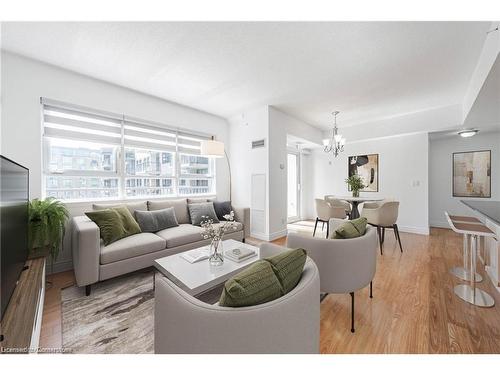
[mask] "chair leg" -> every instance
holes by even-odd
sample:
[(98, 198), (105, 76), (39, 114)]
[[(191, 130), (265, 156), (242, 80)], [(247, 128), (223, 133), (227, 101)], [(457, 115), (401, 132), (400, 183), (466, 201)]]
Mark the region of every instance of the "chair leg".
[(329, 222), (326, 222), (326, 228), (327, 226), (326, 235), (327, 240), (329, 237)]
[(91, 285), (86, 285), (85, 288), (85, 292), (86, 296), (89, 296), (91, 293)]
[(393, 226), (395, 234), (396, 237), (399, 243), (401, 253), (402, 252), (403, 252), (400, 236), (399, 231), (397, 224), (394, 224)]
[(313, 238), (315, 235), (316, 231), (318, 222), (318, 218), (317, 217), (315, 224), (313, 234)]
[(353, 333), (355, 332), (354, 323), (354, 292), (350, 292), (351, 298), (351, 332)]
[(372, 287), (372, 280), (370, 283), (370, 298), (373, 298)]
[(380, 253), (382, 255), (383, 255), (382, 242), (381, 233), (381, 229), (378, 225), (377, 227), (377, 232), (379, 241)]
[(384, 243), (385, 239), (385, 227), (383, 227), (381, 228), (382, 232), (382, 243)]

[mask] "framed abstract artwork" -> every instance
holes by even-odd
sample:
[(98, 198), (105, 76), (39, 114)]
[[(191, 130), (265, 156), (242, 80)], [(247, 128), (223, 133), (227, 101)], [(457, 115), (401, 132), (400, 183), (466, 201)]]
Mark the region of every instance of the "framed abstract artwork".
[(460, 152), (453, 153), (453, 176), (452, 187), (453, 197), (491, 198), (491, 150)]
[(348, 156), (348, 175), (349, 177), (355, 174), (359, 175), (362, 179), (364, 183), (365, 187), (361, 192), (379, 192), (379, 183), (378, 179), (379, 175), (379, 154), (370, 154), (366, 155)]

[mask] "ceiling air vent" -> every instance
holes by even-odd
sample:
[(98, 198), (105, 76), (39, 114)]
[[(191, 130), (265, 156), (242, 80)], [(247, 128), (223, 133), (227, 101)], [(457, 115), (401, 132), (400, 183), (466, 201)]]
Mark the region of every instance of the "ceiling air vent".
[(262, 140), (258, 140), (252, 141), (252, 149), (260, 148), (265, 147), (265, 139), (260, 139)]

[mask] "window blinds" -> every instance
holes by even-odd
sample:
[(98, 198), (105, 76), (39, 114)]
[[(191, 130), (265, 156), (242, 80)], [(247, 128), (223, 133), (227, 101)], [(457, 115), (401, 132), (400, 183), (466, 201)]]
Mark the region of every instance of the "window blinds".
[(44, 136), (58, 138), (82, 140), (108, 144), (121, 144), (121, 120), (113, 118), (81, 112), (82, 111), (68, 109), (49, 105), (43, 105), (43, 114)]
[(124, 143), (125, 147), (129, 146), (152, 149), (176, 152), (176, 132), (171, 130), (161, 128), (147, 125), (142, 123), (125, 119), (124, 124)]
[(99, 143), (120, 145), (122, 141), (122, 130), (124, 147), (132, 147), (161, 150), (199, 155), (202, 140), (211, 139), (210, 136), (187, 131), (180, 131), (176, 129), (122, 115), (109, 114), (46, 99), (42, 99), (43, 109), (43, 135), (48, 137), (88, 141)]

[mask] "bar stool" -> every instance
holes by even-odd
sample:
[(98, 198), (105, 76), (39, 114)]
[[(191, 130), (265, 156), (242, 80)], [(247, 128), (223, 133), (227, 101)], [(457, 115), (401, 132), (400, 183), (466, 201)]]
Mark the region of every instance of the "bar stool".
[[(466, 281), (470, 281), (470, 273), (468, 264), (469, 260), (468, 250), (469, 244), (469, 235), (464, 233), (463, 238), (463, 267), (454, 267), (450, 269), (450, 273), (462, 280)], [(478, 224), (482, 224), (480, 220), (474, 217), (449, 215), (445, 213), (451, 228), (452, 225), (451, 222), (457, 222)], [(475, 275), (475, 281), (480, 283), (483, 279), (482, 276), (476, 272)]]
[(489, 228), (481, 224), (470, 223), (466, 222), (458, 222), (452, 221), (447, 212), (446, 215), (452, 228), (456, 233), (465, 234), (471, 237), (470, 246), (470, 264), (471, 266), (469, 270), (470, 285), (461, 284), (454, 287), (454, 293), (463, 300), (477, 306), (484, 307), (490, 307), (494, 306), (494, 299), (486, 292), (475, 286), (476, 282), (476, 278), (471, 276), (476, 272), (476, 264), (478, 236), (493, 237), (496, 235)]

